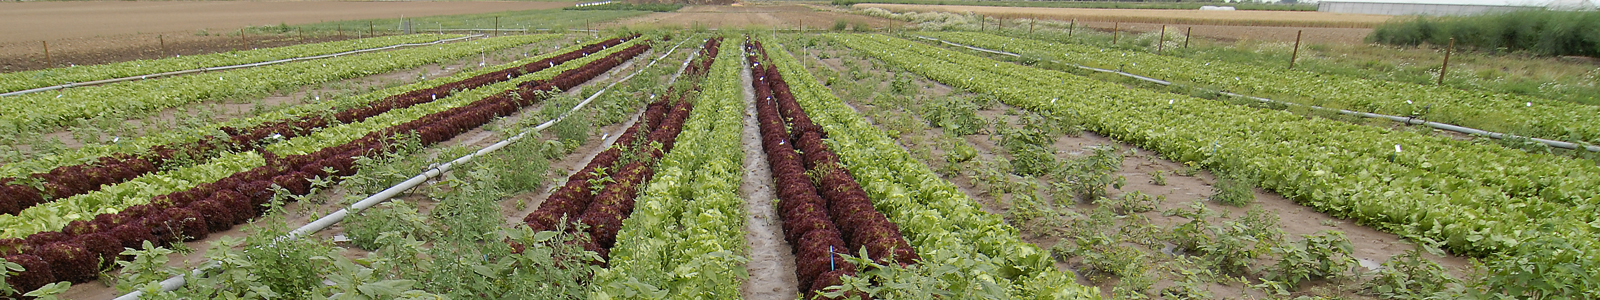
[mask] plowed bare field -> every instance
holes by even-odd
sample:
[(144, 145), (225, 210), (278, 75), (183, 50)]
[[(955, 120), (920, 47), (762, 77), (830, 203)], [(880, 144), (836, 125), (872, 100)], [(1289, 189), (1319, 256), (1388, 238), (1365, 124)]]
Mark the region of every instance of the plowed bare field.
[[(97, 64), (161, 56), (161, 42), (166, 43), (168, 53), (186, 55), (234, 50), (245, 45), (237, 36), (226, 35), (242, 27), (285, 24), (292, 25), (341, 20), (410, 17), (556, 8), (572, 5), (572, 2), (289, 2), (181, 1), (136, 2), (132, 1), (91, 1), (87, 2), (0, 2), (0, 28), (4, 28), (0, 40), (0, 73), (43, 68), (46, 64), (43, 41), (48, 41), (51, 58), (57, 65), (74, 64)], [(335, 37), (308, 37), (303, 41), (297, 37), (258, 37), (250, 42), (252, 47), (275, 46), (339, 39)]]

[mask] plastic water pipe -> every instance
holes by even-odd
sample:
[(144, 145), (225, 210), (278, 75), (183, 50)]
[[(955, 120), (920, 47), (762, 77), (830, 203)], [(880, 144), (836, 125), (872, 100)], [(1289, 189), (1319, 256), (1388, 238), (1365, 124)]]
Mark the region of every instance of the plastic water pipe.
[[(1224, 91), (1218, 92), (1224, 95), (1255, 100), (1265, 103), (1279, 104), (1333, 112), (1361, 117), (1385, 119), (1410, 125), (1423, 125), (1438, 129), (1466, 134), (1487, 136), (1495, 139), (1518, 138), (1524, 138), (1542, 143), (1552, 147), (1575, 150), (1585, 150), (1593, 152), (1600, 152), (1600, 146), (1584, 145), (1568, 142), (1537, 138), (1526, 137), (1477, 129), (1445, 123), (1431, 122), (1410, 117), (1404, 117), (1339, 109), (1333, 109), (1317, 106), (1279, 101), (1266, 98), (1245, 95)], [(1093, 71), (1116, 74), (1163, 85), (1172, 85), (1171, 82), (1121, 71), (1096, 68), (1050, 60), (1051, 62)], [(962, 47), (976, 51), (1016, 57), (1022, 56), (1015, 53), (981, 48), (924, 36), (916, 36), (922, 39), (940, 42), (945, 44)]]
[[(474, 152), (438, 166), (355, 203), (349, 207), (325, 216), (292, 231), (277, 240), (296, 239), (329, 227), (341, 221), (351, 213), (358, 212), (384, 202), (408, 189), (415, 187), (450, 170), (453, 166), (467, 162), (475, 158), (503, 148), (522, 139), (528, 134), (547, 129), (571, 114), (576, 112), (613, 87), (634, 77), (673, 53), (684, 42), (681, 41), (664, 54), (638, 70), (606, 86), (556, 118), (545, 122), (511, 137)], [(161, 292), (174, 291), (186, 284), (185, 275), (177, 275), (160, 282)], [(190, 273), (197, 276), (208, 270), (221, 266), (215, 262), (207, 262)], [(113, 299), (116, 300), (137, 300), (144, 294), (142, 290), (136, 290)]]

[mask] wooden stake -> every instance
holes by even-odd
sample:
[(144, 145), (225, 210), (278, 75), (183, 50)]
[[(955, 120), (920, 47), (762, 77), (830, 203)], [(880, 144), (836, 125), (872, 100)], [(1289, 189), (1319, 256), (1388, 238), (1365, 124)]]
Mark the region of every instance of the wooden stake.
[(1158, 54), (1160, 54), (1164, 48), (1164, 39), (1167, 26), (1163, 25), (1160, 32), (1160, 36), (1158, 38), (1158, 48), (1156, 52)]
[(1117, 44), (1119, 36), (1120, 23), (1118, 22), (1114, 22), (1113, 37), (1113, 44)]
[(1192, 35), (1192, 27), (1188, 27), (1186, 31), (1184, 43), (1184, 48), (1189, 48), (1189, 40)]
[(162, 35), (158, 35), (158, 42), (160, 46), (160, 52), (163, 57), (167, 56), (167, 51), (164, 44), (164, 38)]
[(244, 29), (240, 29), (240, 35), (243, 46), (243, 50), (248, 50), (250, 47), (249, 42), (245, 35)]
[(375, 31), (375, 26), (373, 22), (369, 20), (369, 37), (374, 37), (376, 36)]
[(1029, 36), (1032, 37), (1034, 29), (1034, 25), (1036, 22), (1036, 20), (1033, 20), (1029, 22)]
[(339, 24), (336, 24), (337, 32), (339, 38), (342, 39), (343, 39), (342, 24), (343, 23)]
[(498, 36), (498, 25), (499, 17), (497, 16), (495, 17), (494, 18), (494, 31), (493, 35), (496, 36)]
[(1449, 61), (1451, 54), (1453, 50), (1455, 41), (1454, 38), (1450, 38), (1449, 46), (1447, 47), (1444, 58), (1438, 78), (1437, 83), (1438, 85), (1442, 85), (1448, 69)]
[(1301, 41), (1301, 37), (1303, 33), (1303, 30), (1299, 30), (1297, 33), (1297, 37), (1289, 64), (1289, 69), (1293, 69), (1296, 60), (1298, 55), (1298, 49)]
[(43, 45), (44, 50), (43, 52), (45, 57), (47, 61), (47, 68), (55, 67), (54, 66), (53, 60), (51, 57), (49, 53), (48, 42), (46, 41), (41, 41)]
[(1075, 28), (1076, 19), (1072, 19), (1071, 24), (1070, 22), (1069, 27), (1068, 35), (1070, 38), (1073, 34), (1073, 30), (1074, 32)]

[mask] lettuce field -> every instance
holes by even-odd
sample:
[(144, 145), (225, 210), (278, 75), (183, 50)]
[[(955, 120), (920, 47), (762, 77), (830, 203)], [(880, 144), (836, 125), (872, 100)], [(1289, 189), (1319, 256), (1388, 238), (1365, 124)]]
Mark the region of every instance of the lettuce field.
[[(1202, 60), (981, 32), (617, 29), (586, 32), (503, 35), (439, 34), (401, 35), (214, 54), (0, 74), (0, 93), (59, 87), (0, 97), (0, 131), (7, 132), (0, 165), (0, 297), (22, 299), (1243, 299), (1598, 298), (1600, 262), (1600, 167), (1586, 151), (1514, 146), (1533, 137), (1590, 146), (1600, 140), (1595, 107), (1548, 99)], [(1087, 74), (1079, 64), (1305, 105), (1413, 117), (1509, 134), (1512, 142), (1189, 94)]]

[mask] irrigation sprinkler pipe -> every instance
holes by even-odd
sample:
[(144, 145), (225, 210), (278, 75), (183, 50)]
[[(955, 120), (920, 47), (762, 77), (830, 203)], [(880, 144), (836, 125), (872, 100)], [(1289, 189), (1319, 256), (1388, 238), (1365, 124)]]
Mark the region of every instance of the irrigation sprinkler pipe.
[[(349, 207), (340, 210), (318, 219), (277, 238), (279, 240), (296, 239), (329, 227), (341, 221), (353, 212), (359, 212), (383, 202), (446, 172), (453, 166), (467, 162), (475, 158), (503, 148), (522, 139), (530, 133), (534, 133), (548, 128), (575, 112), (613, 87), (634, 77), (673, 53), (684, 42), (681, 41), (664, 54), (633, 73), (607, 85), (566, 112), (531, 129), (525, 130), (516, 135), (454, 160), (425, 171), (418, 175), (355, 203)], [(160, 282), (161, 291), (175, 291), (186, 283), (184, 274), (168, 278)], [(144, 294), (142, 290), (136, 290), (115, 298), (113, 300), (135, 300), (141, 298)], [(220, 267), (219, 263), (211, 261), (190, 272), (197, 276), (210, 269)]]
[[(1411, 117), (1404, 117), (1331, 108), (1287, 102), (1223, 91), (1218, 91), (1222, 95), (1250, 99), (1266, 103), (1300, 107), (1333, 112), (1361, 117), (1385, 119), (1410, 125), (1423, 125), (1438, 129), (1472, 135), (1481, 135), (1496, 139), (1517, 138), (1524, 138), (1545, 144), (1552, 147), (1575, 150), (1585, 150), (1593, 152), (1600, 152), (1600, 146), (1588, 145), (1582, 145), (1575, 143), (1507, 134), (1444, 123), (1426, 121)], [(1174, 85), (1171, 82), (1116, 70), (1103, 69), (1050, 60), (1051, 62), (1093, 71), (1116, 74), (1162, 85)], [(1021, 58), (1019, 54), (1003, 51), (987, 49), (961, 44), (924, 36), (916, 36), (922, 39), (941, 42), (945, 44), (962, 47), (976, 51)]]
[(398, 44), (375, 48), (361, 49), (335, 53), (312, 56), (291, 58), (244, 64), (225, 66), (210, 67), (141, 75), (91, 81), (70, 83), (5, 93), (0, 93), (0, 97), (15, 96), (33, 93), (78, 87), (91, 86), (171, 76), (254, 67), (308, 60), (319, 59), (406, 47), (431, 45), (456, 41), (483, 36), (482, 34), (478, 34), (423, 43), (412, 43)]

